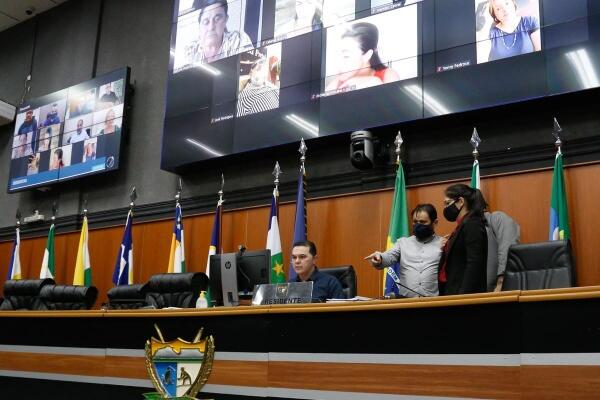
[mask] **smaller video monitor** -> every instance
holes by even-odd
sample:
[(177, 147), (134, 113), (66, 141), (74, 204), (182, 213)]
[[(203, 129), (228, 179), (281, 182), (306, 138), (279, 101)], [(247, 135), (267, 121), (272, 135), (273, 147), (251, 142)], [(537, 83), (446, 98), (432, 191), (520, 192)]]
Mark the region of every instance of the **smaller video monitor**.
[[(235, 262), (235, 266), (230, 267), (237, 269), (235, 276), (237, 289), (237, 293), (233, 297), (244, 297), (251, 298), (253, 294), (255, 286), (257, 285), (270, 283), (270, 250), (259, 250), (257, 251), (247, 251), (241, 254), (236, 252)], [(223, 296), (223, 287), (230, 287), (234, 278), (229, 274), (223, 274), (221, 270), (221, 262), (222, 254), (211, 256), (209, 265), (210, 277), (210, 284), (212, 300), (218, 307), (224, 305)]]

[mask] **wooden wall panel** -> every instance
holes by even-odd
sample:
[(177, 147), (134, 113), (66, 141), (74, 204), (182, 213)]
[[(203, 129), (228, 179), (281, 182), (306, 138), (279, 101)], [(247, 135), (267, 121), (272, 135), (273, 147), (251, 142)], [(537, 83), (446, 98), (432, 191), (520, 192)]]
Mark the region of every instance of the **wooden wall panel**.
[(358, 283), (360, 293), (371, 293), (376, 294), (380, 285), (380, 279), (381, 273), (369, 265), (363, 258), (381, 245), (381, 227), (379, 222), (381, 211), (379, 204), (380, 193), (368, 193), (363, 195), (322, 199), (310, 202), (308, 210), (308, 237), (315, 242), (318, 248), (318, 257), (317, 264), (325, 267), (352, 264), (360, 275)]
[[(317, 243), (319, 254), (318, 264), (325, 267), (352, 263), (357, 271), (360, 295), (374, 297), (380, 296), (381, 273), (372, 268), (362, 259), (372, 251), (385, 249), (393, 191), (387, 190), (312, 200), (308, 202), (308, 236)], [(526, 173), (482, 178), (482, 189), (492, 210), (503, 210), (516, 219), (521, 226), (522, 242), (527, 243), (547, 240), (549, 207), (552, 171), (535, 171)], [(596, 253), (597, 224), (592, 222), (600, 220), (600, 208), (596, 204), (600, 194), (600, 187), (594, 184), (596, 177), (600, 175), (600, 163), (569, 168), (565, 169), (573, 247), (579, 286), (600, 285), (600, 261)], [(169, 255), (173, 223), (172, 219), (134, 224), (134, 276), (136, 282), (145, 282), (153, 274), (166, 271)], [(223, 213), (223, 251), (236, 251), (239, 244), (245, 244), (250, 251), (265, 248), (269, 209), (269, 204), (261, 207), (228, 211)], [(100, 290), (99, 304), (106, 300), (105, 291), (112, 286), (111, 279), (118, 248), (122, 235), (122, 226), (94, 230), (90, 231), (90, 251), (94, 282)], [(205, 271), (214, 213), (186, 217), (184, 212), (186, 263), (189, 271)], [(58, 283), (72, 283), (79, 232), (56, 235), (56, 279)], [(448, 183), (439, 183), (408, 188), (407, 196), (409, 210), (419, 203), (432, 203), (438, 210), (440, 234), (450, 233), (455, 225), (445, 221), (442, 215), (443, 192)], [(46, 238), (22, 239), (21, 258), (24, 278), (38, 277)], [(289, 269), (295, 211), (294, 202), (280, 205), (280, 228), (285, 269)], [(13, 242), (0, 242), (0, 276), (6, 276)]]

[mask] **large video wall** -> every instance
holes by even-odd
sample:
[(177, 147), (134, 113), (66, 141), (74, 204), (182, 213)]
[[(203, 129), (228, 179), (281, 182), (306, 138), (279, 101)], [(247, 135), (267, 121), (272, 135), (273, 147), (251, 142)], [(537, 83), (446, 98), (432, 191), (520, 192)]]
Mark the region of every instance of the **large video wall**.
[(167, 98), (163, 141), (162, 167), (169, 170), (207, 159), (288, 143), (294, 141), (459, 112), (596, 87), (600, 86), (599, 75), (600, 0), (281, 0), (178, 0), (174, 9)]

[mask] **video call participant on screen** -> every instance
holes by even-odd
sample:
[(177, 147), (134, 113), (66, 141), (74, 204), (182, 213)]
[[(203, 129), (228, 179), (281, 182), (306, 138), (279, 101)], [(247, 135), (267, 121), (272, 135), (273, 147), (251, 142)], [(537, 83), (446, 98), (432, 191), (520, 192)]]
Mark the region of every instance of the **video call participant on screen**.
[(79, 119), (77, 123), (77, 129), (67, 141), (67, 144), (72, 144), (89, 139), (89, 136), (87, 132), (83, 128), (83, 120)]
[(50, 126), (48, 127), (40, 130), (40, 135), (39, 139), (40, 139), (38, 147), (38, 152), (46, 151), (49, 150), (51, 142), (52, 133), (52, 127)]
[(454, 184), (445, 189), (444, 216), (448, 221), (457, 223), (456, 228), (444, 244), (442, 257), (440, 261), (439, 278), (440, 294), (449, 295), (486, 292), (487, 288), (486, 270), (487, 266), (487, 243), (486, 223), (484, 212), (486, 208), (486, 203), (479, 189), (475, 189), (463, 184)]
[(99, 135), (104, 135), (116, 133), (120, 133), (121, 128), (115, 124), (115, 115), (114, 110), (110, 109), (106, 114), (105, 119), (105, 123), (104, 128), (100, 131)]
[(49, 170), (53, 170), (64, 167), (63, 156), (63, 150), (59, 148), (53, 151), (50, 163)]
[(194, 5), (195, 9), (200, 9), (199, 20), (199, 40), (197, 48), (192, 50), (192, 62), (196, 63), (209, 62), (218, 58), (227, 57), (238, 53), (241, 48), (252, 46), (251, 40), (245, 32), (241, 31), (227, 31), (228, 11), (228, 4), (227, 0), (195, 0)]
[(33, 154), (31, 145), (27, 143), (28, 137), (28, 133), (18, 135), (17, 147), (13, 149), (12, 159), (20, 158), (26, 156)]
[(279, 107), (279, 88), (270, 82), (267, 78), (269, 76), (269, 66), (266, 58), (259, 58), (251, 67), (249, 79), (241, 91), (238, 97), (237, 112), (237, 117), (263, 111), (270, 110)]
[(536, 17), (530, 16), (520, 16), (518, 12), (516, 0), (490, 0), (489, 5), (489, 13), (494, 21), (489, 34), (491, 46), (489, 61), (515, 56), (541, 50), (540, 24)]
[(45, 121), (43, 122), (43, 126), (46, 127), (52, 125), (58, 124), (61, 122), (60, 118), (58, 114), (58, 106), (56, 103), (52, 104), (51, 111), (47, 113)]
[(26, 111), (24, 123), (23, 121), (17, 131), (17, 135), (21, 135), (25, 134), (26, 136), (31, 132), (31, 142), (30, 146), (31, 148), (29, 154), (35, 153), (36, 149), (37, 137), (37, 130), (38, 126), (32, 110)]
[(95, 142), (85, 143), (82, 162), (90, 161), (96, 159), (96, 144)]
[(99, 102), (100, 102), (102, 107), (106, 107), (113, 106), (119, 103), (119, 99), (115, 92), (113, 91), (112, 87), (112, 83), (109, 83), (104, 86), (104, 92), (101, 96)]
[(297, 275), (295, 282), (313, 281), (313, 291), (312, 298), (321, 301), (333, 298), (345, 298), (341, 285), (337, 279), (332, 276), (323, 273), (319, 271), (315, 263), (317, 256), (317, 250), (315, 244), (311, 241), (307, 240), (293, 243), (292, 258), (293, 268)]
[(27, 171), (27, 175), (30, 175), (37, 174), (39, 170), (39, 156), (33, 155), (33, 154), (29, 156), (28, 161)]
[(378, 53), (379, 29), (374, 25), (367, 22), (360, 22), (352, 24), (342, 35), (339, 49), (341, 58), (339, 64), (340, 70), (334, 81), (328, 84), (327, 91), (348, 88), (360, 89), (379, 85), (390, 82), (397, 81), (399, 77), (396, 71), (384, 65), (381, 60)]
[(418, 204), (411, 213), (413, 222), (413, 236), (399, 238), (391, 249), (385, 252), (377, 251), (364, 258), (370, 261), (373, 266), (378, 269), (387, 268), (399, 261), (400, 266), (398, 276), (401, 284), (409, 289), (398, 287), (399, 295), (405, 297), (438, 296), (438, 271), (439, 263), (442, 253), (442, 238), (434, 233), (438, 223), (436, 208), (430, 204)]
[(293, 18), (287, 22), (278, 27), (275, 36), (277, 36), (292, 32), (299, 34), (305, 32), (303, 31), (320, 29), (323, 25), (322, 21), (323, 11), (323, 0), (295, 0)]

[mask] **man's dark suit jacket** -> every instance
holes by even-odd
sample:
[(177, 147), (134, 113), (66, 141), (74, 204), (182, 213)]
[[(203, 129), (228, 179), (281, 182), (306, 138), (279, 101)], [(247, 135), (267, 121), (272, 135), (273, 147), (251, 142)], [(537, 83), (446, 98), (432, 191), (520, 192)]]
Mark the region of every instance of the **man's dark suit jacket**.
[[(487, 236), (484, 221), (476, 217), (467, 216), (457, 228), (457, 231), (451, 236), (446, 258), (446, 273), (447, 281), (444, 290), (445, 295), (487, 292)], [(440, 265), (445, 261), (442, 258)]]

